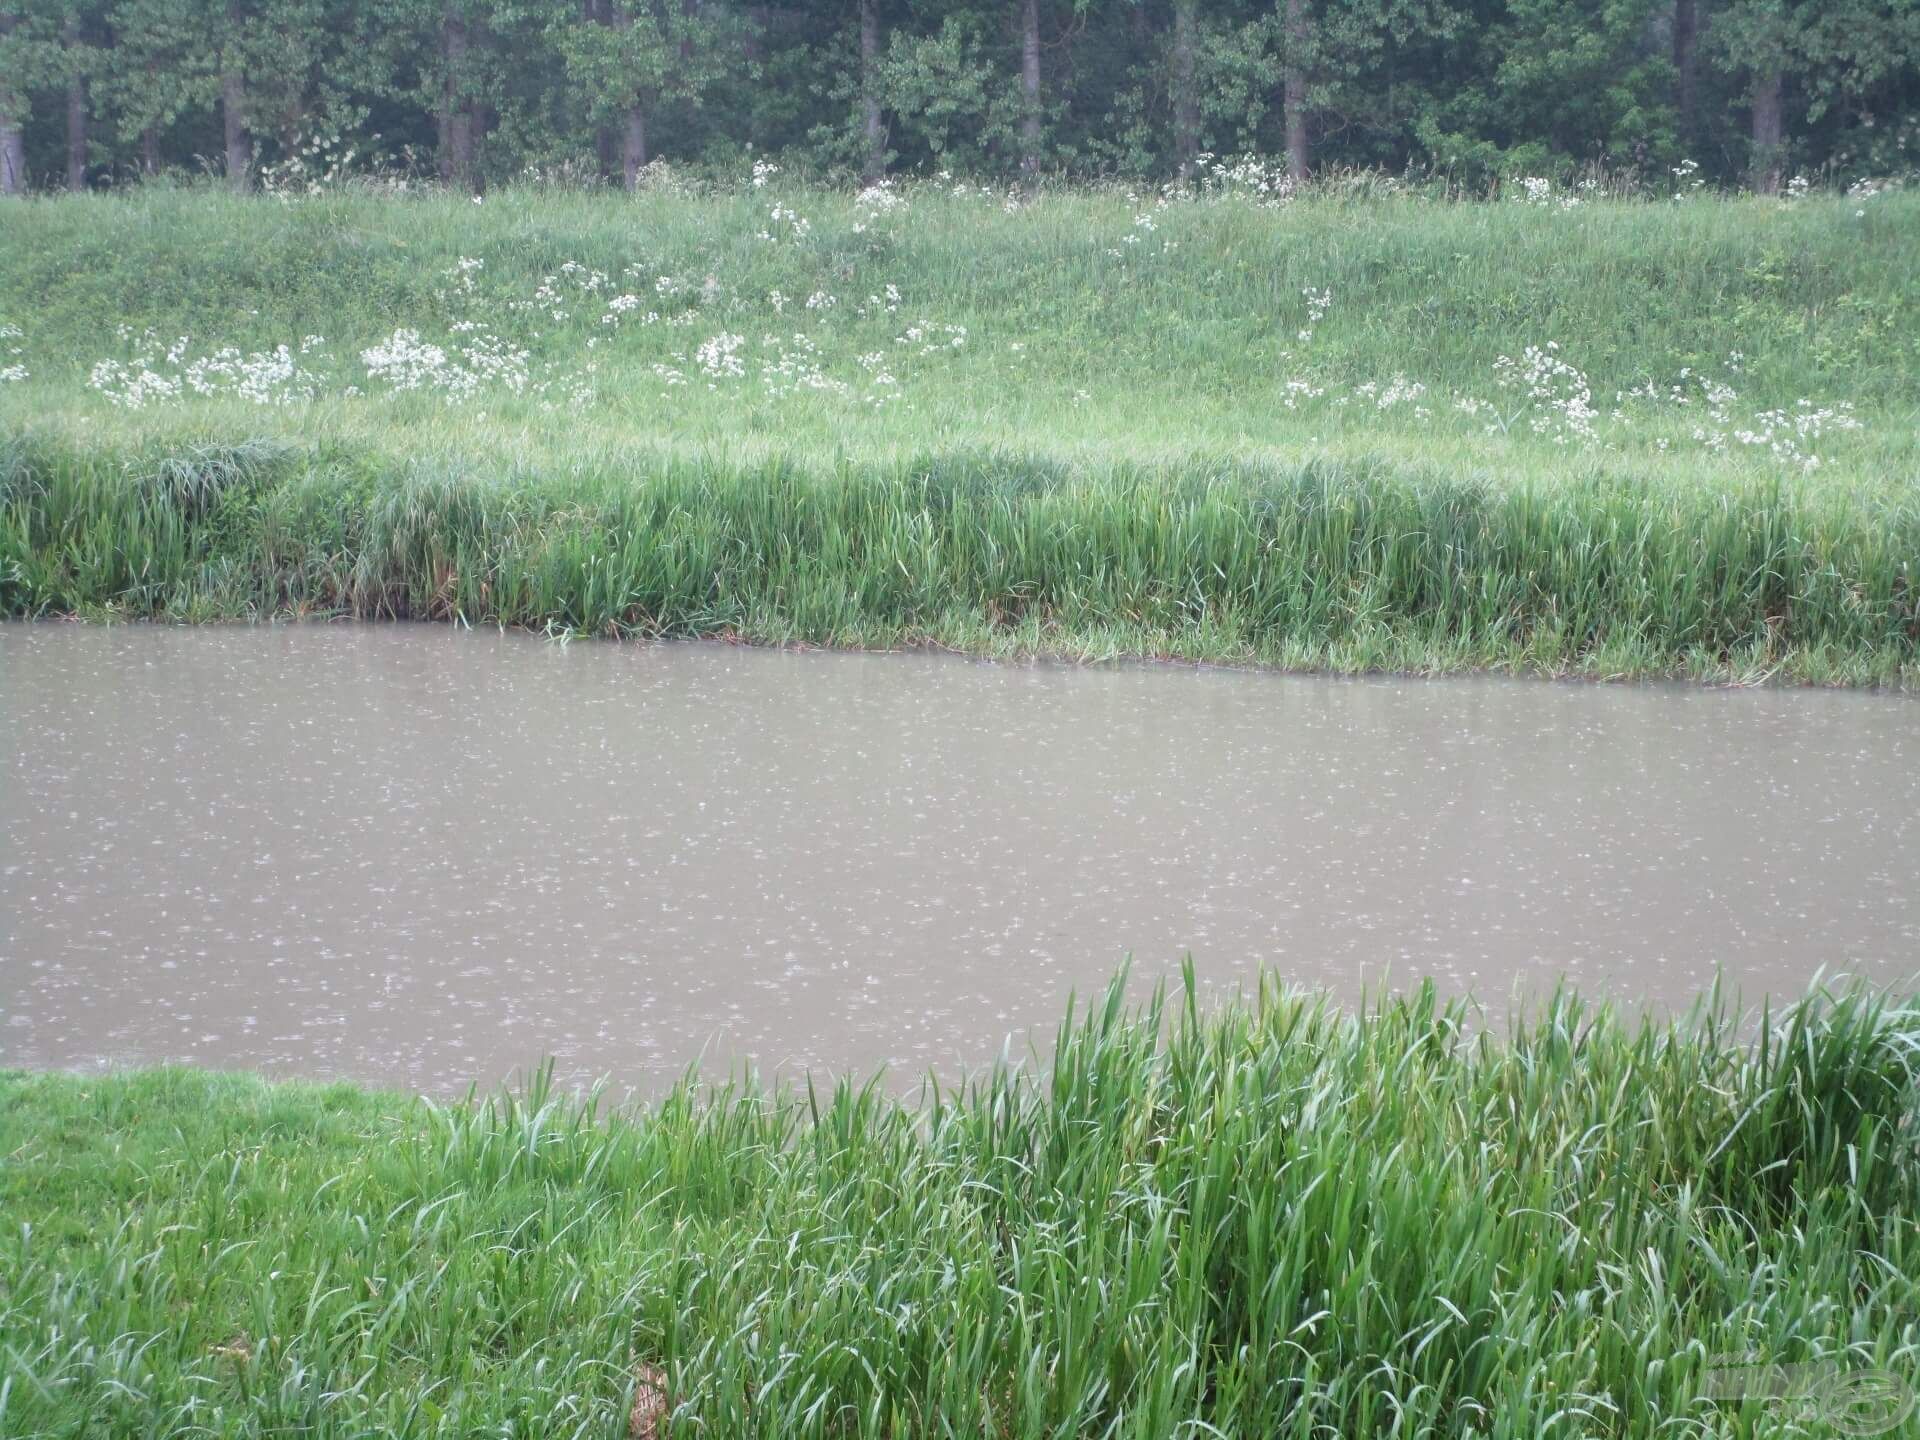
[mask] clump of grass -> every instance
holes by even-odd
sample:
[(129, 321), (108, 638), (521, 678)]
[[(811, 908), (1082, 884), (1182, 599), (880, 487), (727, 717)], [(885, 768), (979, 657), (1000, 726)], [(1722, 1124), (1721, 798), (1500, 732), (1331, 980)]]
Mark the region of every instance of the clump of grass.
[(1708, 1357), (1737, 1353), (1911, 1372), (1920, 1359), (1913, 1142), (1915, 1012), (1862, 993), (1811, 996), (1752, 1039), (1715, 998), (1678, 1023), (1632, 1022), (1563, 994), (1501, 1040), (1426, 987), (1351, 1014), (1266, 983), (1253, 998), (1202, 1011), (1188, 987), (1130, 1013), (1118, 987), (1060, 1036), (1041, 1070), (1000, 1066), (965, 1087), (899, 1103), (873, 1084), (767, 1092), (750, 1082), (677, 1088), (648, 1111), (607, 1113), (550, 1088), (449, 1105), (170, 1069), (108, 1078), (0, 1076), (0, 1254), (5, 1260), (0, 1426), (8, 1435), (619, 1433), (632, 1410), (667, 1408), (668, 1433), (755, 1436), (1653, 1433), (1768, 1423), (1763, 1397), (1723, 1411), (1704, 1398)]
[(280, 614), (443, 619), (609, 635), (708, 636), (880, 647), (929, 642), (994, 653), (1145, 654), (1353, 669), (1497, 666), (1553, 673), (1677, 673), (1908, 681), (1919, 641), (1920, 500), (1894, 492), (1848, 496), (1813, 478), (1763, 473), (1721, 490), (1606, 468), (1505, 481), (1389, 459), (1135, 463), (957, 451), (820, 468), (789, 456), (605, 455), (556, 475), (525, 461), (387, 458), (335, 448), (252, 445), (133, 453), (33, 435), (0, 446), (0, 614), (103, 613), (147, 617)]

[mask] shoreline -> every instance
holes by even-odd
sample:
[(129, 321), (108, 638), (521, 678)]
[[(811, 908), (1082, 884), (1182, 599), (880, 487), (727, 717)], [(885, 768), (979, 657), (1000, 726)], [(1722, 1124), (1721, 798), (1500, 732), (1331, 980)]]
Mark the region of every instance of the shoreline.
[(284, 1084), (178, 1069), (89, 1078), (0, 1072), (0, 1248), (9, 1278), (6, 1426), (23, 1436), (306, 1421), (317, 1435), (359, 1433), (427, 1415), (449, 1433), (524, 1424), (618, 1434), (644, 1388), (663, 1392), (673, 1424), (735, 1434), (811, 1433), (823, 1412), (855, 1419), (877, 1402), (896, 1434), (958, 1415), (1002, 1435), (1051, 1434), (1066, 1416), (1094, 1429), (1140, 1412), (1241, 1433), (1309, 1422), (1361, 1430), (1412, 1402), (1429, 1416), (1516, 1415), (1534, 1433), (1570, 1403), (1640, 1432), (1715, 1413), (1705, 1357), (1730, 1352), (1911, 1373), (1914, 1363), (1913, 1086), (1914, 1011), (1861, 993), (1788, 1007), (1752, 1046), (1711, 1006), (1689, 1025), (1632, 1025), (1565, 995), (1503, 1040), (1476, 1038), (1426, 989), (1349, 1016), (1269, 988), (1258, 1002), (1200, 1014), (1178, 993), (1144, 1013), (1097, 1001), (1068, 1028), (1045, 1076), (995, 1075), (916, 1109), (861, 1087), (669, 1097), (639, 1112), (562, 1099), (545, 1086), (444, 1106), (340, 1085)]

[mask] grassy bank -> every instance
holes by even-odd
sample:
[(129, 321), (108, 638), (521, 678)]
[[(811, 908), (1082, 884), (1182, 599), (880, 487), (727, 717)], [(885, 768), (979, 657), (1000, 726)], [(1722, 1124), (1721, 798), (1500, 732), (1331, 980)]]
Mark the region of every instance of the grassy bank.
[(171, 1070), (114, 1077), (0, 1076), (1, 1431), (9, 1435), (622, 1435), (634, 1400), (665, 1399), (675, 1435), (806, 1436), (1754, 1434), (1825, 1423), (1767, 1400), (1707, 1400), (1713, 1356), (1884, 1368), (1911, 1380), (1920, 1364), (1920, 1242), (1913, 1219), (1914, 1014), (1855, 997), (1795, 1008), (1754, 1048), (1712, 1009), (1676, 1027), (1635, 1026), (1563, 999), (1500, 1042), (1466, 1034), (1461, 1015), (1420, 992), (1353, 1017), (1273, 992), (1220, 1013), (1125, 1016), (1116, 999), (1064, 1033), (1045, 1083), (1006, 1071), (913, 1110), (848, 1086), (828, 1094), (676, 1093), (651, 1112), (605, 1116), (546, 1094), (441, 1108), (393, 1097)]
[(609, 634), (728, 635), (762, 642), (878, 646), (932, 643), (988, 653), (1140, 654), (1354, 670), (1496, 665), (1548, 672), (1800, 678), (1824, 682), (1912, 682), (1920, 627), (1920, 502), (1850, 496), (1805, 477), (1757, 476), (1711, 491), (1684, 480), (1616, 477), (1600, 469), (1512, 483), (1378, 461), (1071, 463), (971, 453), (810, 469), (783, 456), (729, 461), (644, 451), (555, 472), (538, 452), (481, 466), (265, 443), (158, 447), (139, 457), (28, 441), (0, 452), (0, 612), (210, 618), (281, 613), (427, 617)]
[(1232, 188), (1171, 198), (1104, 192), (1014, 195), (926, 183), (856, 197), (781, 187), (621, 198), (529, 190), (466, 200), (345, 194), (278, 206), (185, 189), (38, 201), (9, 212), (0, 274), (0, 610), (217, 617), (273, 611), (460, 615), (470, 621), (842, 644), (940, 643), (999, 653), (1162, 654), (1337, 668), (1505, 666), (1541, 670), (1911, 682), (1920, 635), (1912, 571), (1920, 556), (1920, 317), (1907, 280), (1920, 260), (1920, 198), (1450, 205), (1392, 195), (1323, 194), (1276, 207)]

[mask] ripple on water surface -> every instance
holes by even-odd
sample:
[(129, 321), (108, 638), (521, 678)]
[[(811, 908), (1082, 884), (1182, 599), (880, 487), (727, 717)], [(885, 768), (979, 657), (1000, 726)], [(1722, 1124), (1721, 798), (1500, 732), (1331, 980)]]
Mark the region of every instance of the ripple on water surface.
[(1496, 1002), (1568, 978), (1592, 994), (1683, 1005), (1722, 971), (1744, 993), (1798, 994), (1818, 968), (1903, 983), (1919, 972), (1912, 891), (1920, 705), (1891, 695), (1479, 681), (1341, 680), (1172, 668), (997, 665), (924, 655), (792, 654), (707, 645), (568, 644), (418, 625), (193, 629), (0, 625), (0, 1063), (58, 1067), (167, 1059), (454, 1090), (553, 1054), (563, 1075), (655, 1089), (703, 1054), (711, 1067), (956, 1069), (991, 1057), (1010, 1030), (1054, 1025), (1070, 991), (1096, 988), (1130, 952), (1144, 980), (1193, 955), (1203, 980), (1231, 986), (1263, 967), (1340, 994), (1427, 974)]

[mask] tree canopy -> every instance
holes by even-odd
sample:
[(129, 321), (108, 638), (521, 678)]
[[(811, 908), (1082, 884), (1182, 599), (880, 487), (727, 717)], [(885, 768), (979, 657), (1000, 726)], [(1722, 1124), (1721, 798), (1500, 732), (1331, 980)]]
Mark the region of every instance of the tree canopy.
[(535, 171), (637, 185), (653, 160), (743, 167), (757, 156), (799, 169), (871, 180), (889, 171), (955, 170), (982, 176), (1068, 175), (1156, 183), (1193, 174), (1201, 154), (1282, 155), (1292, 178), (1352, 166), (1418, 171), (1472, 187), (1515, 176), (1587, 170), (1685, 175), (1776, 190), (1798, 174), (1895, 176), (1920, 167), (1920, 0), (0, 0), (0, 191), (96, 186), (171, 168), (219, 170), (240, 187), (377, 162), (476, 187)]

